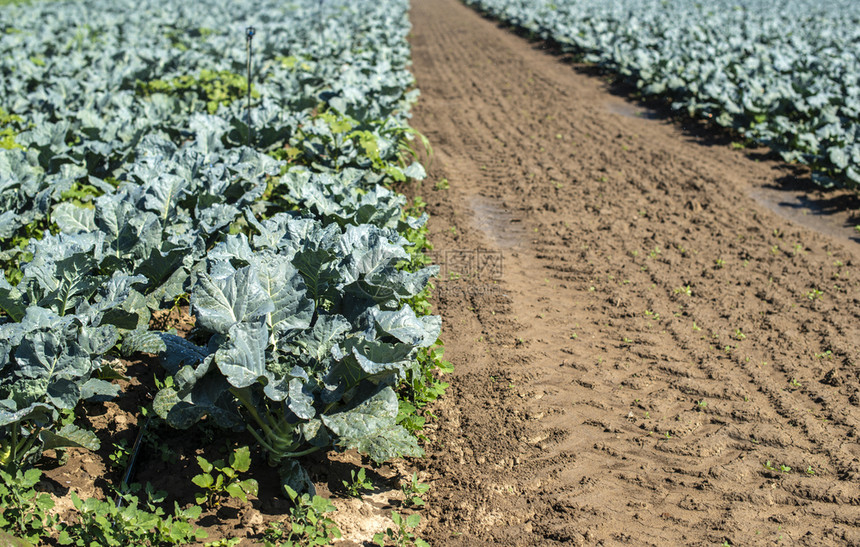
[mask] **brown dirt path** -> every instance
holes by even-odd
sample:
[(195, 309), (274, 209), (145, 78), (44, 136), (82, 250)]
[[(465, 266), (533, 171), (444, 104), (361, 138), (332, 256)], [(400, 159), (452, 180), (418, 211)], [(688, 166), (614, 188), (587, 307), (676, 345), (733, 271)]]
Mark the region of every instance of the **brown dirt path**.
[[(432, 238), (442, 270), (435, 301), (445, 320), (446, 355), (457, 366), (448, 397), (438, 406), (422, 474), (432, 484), (422, 536), (435, 545), (671, 545), (860, 544), (860, 245), (791, 223), (749, 197), (753, 191), (795, 175), (794, 169), (749, 152), (733, 151), (723, 139), (664, 118), (607, 92), (607, 84), (488, 21), (455, 0), (414, 0), (412, 14), (414, 71), (422, 94), (412, 124), (430, 138), (435, 150), (430, 177), (418, 191), (430, 205)], [(827, 194), (825, 200), (851, 200), (842, 194)]]

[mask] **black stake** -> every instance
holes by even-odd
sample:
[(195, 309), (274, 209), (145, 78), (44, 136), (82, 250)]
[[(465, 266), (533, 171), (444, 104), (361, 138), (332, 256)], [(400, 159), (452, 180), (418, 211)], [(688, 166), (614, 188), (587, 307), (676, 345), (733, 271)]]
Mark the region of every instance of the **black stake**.
[(247, 114), (248, 136), (248, 146), (251, 147), (252, 133), (253, 131), (251, 117), (251, 68), (252, 46), (252, 40), (255, 33), (254, 27), (247, 27), (246, 32), (247, 69)]

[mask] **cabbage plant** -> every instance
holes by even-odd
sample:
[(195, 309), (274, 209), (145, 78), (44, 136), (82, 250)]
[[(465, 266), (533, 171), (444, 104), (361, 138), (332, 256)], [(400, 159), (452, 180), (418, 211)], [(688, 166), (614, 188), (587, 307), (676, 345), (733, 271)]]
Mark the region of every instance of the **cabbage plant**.
[(326, 449), (355, 449), (378, 462), (422, 454), (415, 438), (396, 422), (398, 402), (393, 386), (414, 365), (417, 349), (431, 346), (438, 338), (441, 320), (436, 316), (419, 317), (404, 302), (423, 291), (436, 266), (409, 273), (395, 267), (408, 256), (403, 247), (408, 243), (393, 230), (365, 224), (341, 227), (283, 212), (260, 223), (247, 213), (255, 232), (250, 238), (242, 234), (232, 235), (209, 252), (207, 271), (199, 276), (190, 297), (202, 340), (199, 345), (171, 334), (142, 331), (127, 336), (128, 349), (158, 353), (174, 378), (174, 385), (161, 390), (154, 401), (157, 413), (173, 426), (185, 429), (204, 418), (226, 428), (248, 430), (267, 453), (270, 464), (280, 467), (284, 485), (303, 492), (314, 488), (296, 458)]

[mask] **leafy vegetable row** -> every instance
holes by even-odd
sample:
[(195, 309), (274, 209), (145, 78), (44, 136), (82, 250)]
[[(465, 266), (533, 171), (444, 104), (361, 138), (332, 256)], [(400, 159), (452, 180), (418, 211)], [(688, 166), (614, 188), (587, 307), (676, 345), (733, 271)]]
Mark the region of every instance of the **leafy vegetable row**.
[(789, 161), (805, 163), (814, 168), (814, 179), (824, 186), (835, 182), (860, 187), (860, 3), (844, 0), (823, 3), (810, 0), (716, 0), (708, 3), (691, 0), (624, 0), (613, 2), (594, 0), (466, 0), (467, 4), (545, 39), (552, 39), (565, 50), (619, 74), (646, 95), (669, 96), (674, 107), (733, 129), (746, 138), (768, 145)]
[[(31, 462), (45, 449), (66, 446), (97, 447), (95, 435), (61, 420), (81, 400), (118, 396), (106, 354), (155, 353), (174, 378), (156, 397), (156, 411), (175, 427), (188, 427), (201, 419), (253, 434), (294, 491), (314, 488), (295, 457), (328, 447), (356, 448), (378, 461), (421, 452), (414, 439), (398, 421), (399, 404), (393, 387), (416, 372), (439, 334), (440, 318), (414, 311), (437, 268), (425, 266), (407, 251), (426, 220), (404, 214), (405, 198), (386, 188), (392, 182), (425, 176), (420, 164), (404, 165), (413, 135), (406, 122), (412, 101), (405, 0), (359, 1), (334, 0), (300, 6), (271, 1), (207, 0), (190, 5), (180, 2), (93, 0), (37, 4), (5, 10), (0, 18), (0, 66), (9, 77), (0, 82), (0, 100), (7, 128), (0, 153), (0, 257), (7, 269), (0, 282), (0, 465), (18, 466)], [(151, 313), (189, 296), (197, 326), (187, 338), (148, 329)], [(244, 27), (256, 28), (251, 112), (246, 111)]]

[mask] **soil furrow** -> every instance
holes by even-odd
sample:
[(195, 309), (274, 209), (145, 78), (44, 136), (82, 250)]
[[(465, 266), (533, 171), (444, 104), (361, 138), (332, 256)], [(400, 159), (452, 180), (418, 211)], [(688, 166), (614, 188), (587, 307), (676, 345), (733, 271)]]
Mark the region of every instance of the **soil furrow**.
[[(762, 189), (805, 180), (803, 171), (773, 160), (763, 150), (733, 150), (729, 138), (692, 121), (672, 119), (660, 109), (629, 102), (591, 68), (577, 66), (479, 16), (455, 0), (415, 0), (412, 11), (414, 72), (422, 95), (412, 121), (435, 145), (429, 177), (416, 191), (428, 202), (435, 256), (442, 269), (435, 302), (445, 321), (446, 356), (456, 364), (449, 397), (437, 405), (423, 475), (432, 485), (425, 536), (435, 545), (702, 544), (768, 544), (781, 539), (805, 545), (860, 544), (856, 507), (860, 494), (860, 348), (858, 243), (792, 223), (749, 197)], [(843, 194), (804, 190), (800, 202), (844, 203), (852, 200)]]

